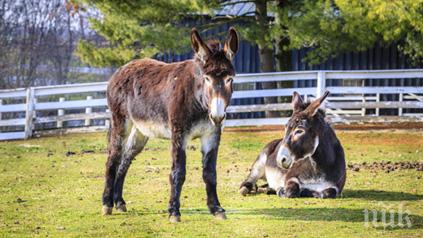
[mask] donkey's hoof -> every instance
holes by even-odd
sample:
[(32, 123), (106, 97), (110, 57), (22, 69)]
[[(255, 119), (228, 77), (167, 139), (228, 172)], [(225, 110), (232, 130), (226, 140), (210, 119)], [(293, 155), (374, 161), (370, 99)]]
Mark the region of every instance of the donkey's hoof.
[(225, 212), (216, 212), (214, 215), (217, 220), (226, 220), (227, 218)]
[(181, 217), (176, 215), (172, 215), (169, 217), (169, 221), (172, 223), (176, 223), (181, 222)]
[(249, 192), (249, 189), (247, 187), (243, 186), (244, 187), (241, 187), (239, 191), (242, 196), (246, 196)]
[(107, 215), (111, 215), (112, 213), (113, 207), (111, 207), (103, 206), (102, 211), (102, 215), (106, 216)]
[(127, 212), (126, 204), (121, 204), (117, 206), (116, 205), (116, 210), (119, 212)]

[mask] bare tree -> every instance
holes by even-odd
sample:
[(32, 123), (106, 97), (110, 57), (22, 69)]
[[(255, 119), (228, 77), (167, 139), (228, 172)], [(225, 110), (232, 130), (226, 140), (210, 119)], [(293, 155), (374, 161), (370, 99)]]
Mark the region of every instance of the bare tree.
[(62, 84), (68, 81), (69, 73), (72, 62), (78, 60), (73, 55), (76, 43), (84, 33), (84, 16), (82, 12), (75, 9), (70, 2), (62, 0), (3, 0), (0, 4), (0, 88), (28, 87), (33, 85)]

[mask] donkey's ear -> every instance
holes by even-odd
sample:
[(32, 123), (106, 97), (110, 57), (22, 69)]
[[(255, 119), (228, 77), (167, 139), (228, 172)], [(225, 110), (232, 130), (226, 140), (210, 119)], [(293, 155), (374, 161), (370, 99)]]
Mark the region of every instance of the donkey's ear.
[(211, 52), (207, 45), (204, 43), (199, 34), (196, 28), (193, 28), (191, 31), (191, 41), (192, 47), (195, 53), (200, 59), (203, 62), (205, 62), (206, 58), (210, 55)]
[(234, 58), (239, 47), (239, 38), (237, 33), (234, 27), (230, 27), (227, 38), (224, 45), (224, 51), (227, 58), (232, 61)]
[(329, 91), (326, 91), (323, 96), (313, 101), (304, 111), (305, 112), (311, 117), (315, 115), (317, 113), (318, 109), (322, 103), (326, 98), (329, 94)]
[(294, 91), (293, 93), (292, 100), (291, 105), (292, 103), (293, 110), (294, 112), (298, 112), (301, 111), (302, 108), (304, 103), (303, 102), (302, 98), (301, 97), (298, 93), (299, 92)]

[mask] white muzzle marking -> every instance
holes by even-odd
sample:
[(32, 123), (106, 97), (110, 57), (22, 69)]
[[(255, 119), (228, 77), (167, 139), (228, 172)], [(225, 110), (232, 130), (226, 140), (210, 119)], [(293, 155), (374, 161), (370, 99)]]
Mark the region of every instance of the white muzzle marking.
[(288, 147), (284, 144), (279, 147), (276, 158), (277, 165), (282, 168), (286, 168), (285, 169), (289, 168), (293, 161), (293, 157)]
[(211, 106), (210, 113), (211, 118), (224, 118), (225, 116), (225, 109), (226, 105), (225, 100), (219, 97), (214, 97), (211, 102)]

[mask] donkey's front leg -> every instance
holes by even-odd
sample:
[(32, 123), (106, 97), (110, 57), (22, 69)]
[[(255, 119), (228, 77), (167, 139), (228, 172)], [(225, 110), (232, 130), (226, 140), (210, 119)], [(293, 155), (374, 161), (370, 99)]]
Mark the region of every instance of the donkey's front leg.
[(207, 204), (210, 212), (218, 219), (226, 219), (225, 210), (221, 207), (218, 199), (216, 187), (217, 187), (216, 165), (217, 159), (218, 150), (220, 139), (220, 127), (214, 134), (208, 135), (204, 135), (201, 140), (202, 144), (202, 151), (203, 159), (202, 157), (203, 167), (203, 179), (206, 185), (207, 199)]
[(169, 213), (169, 218), (170, 222), (181, 222), (180, 215), (181, 217), (180, 210), (180, 197), (182, 189), (183, 184), (185, 180), (186, 172), (186, 159), (185, 144), (184, 139), (182, 135), (172, 135), (172, 165), (171, 172), (169, 178), (171, 186), (171, 192), (168, 211)]
[(292, 177), (288, 179), (287, 179), (285, 183), (284, 192), (284, 197), (291, 198), (295, 198), (300, 197), (301, 193), (300, 187), (300, 183), (297, 177)]

